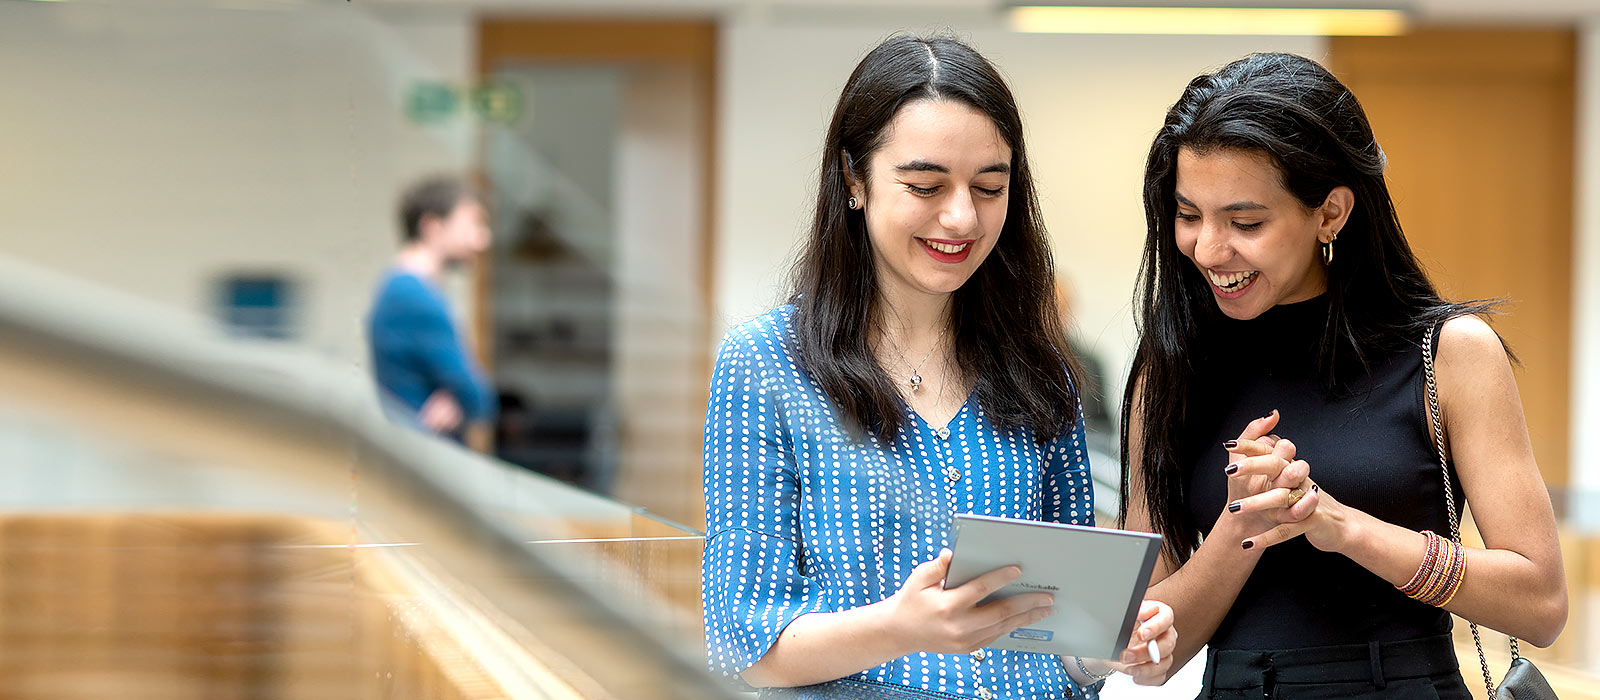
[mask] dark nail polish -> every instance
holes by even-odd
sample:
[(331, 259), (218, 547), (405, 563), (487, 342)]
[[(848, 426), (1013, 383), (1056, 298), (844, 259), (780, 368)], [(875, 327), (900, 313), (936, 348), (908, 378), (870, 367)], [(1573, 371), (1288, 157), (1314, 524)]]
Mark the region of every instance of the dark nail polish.
[(1238, 444), (1236, 440), (1228, 440), (1223, 443), (1224, 449), (1231, 449), (1235, 448)]
[(1247, 550), (1252, 548), (1254, 545), (1254, 541), (1245, 540), (1247, 541), (1243, 541), (1241, 545), (1243, 549)]
[(1238, 513), (1242, 508), (1242, 504), (1238, 501), (1228, 504), (1228, 511), (1231, 513)]
[(1230, 476), (1236, 473), (1239, 469), (1239, 464), (1231, 464), (1225, 468), (1225, 473)]
[(1317, 492), (1319, 489), (1319, 485), (1315, 484), (1311, 487), (1311, 492)]

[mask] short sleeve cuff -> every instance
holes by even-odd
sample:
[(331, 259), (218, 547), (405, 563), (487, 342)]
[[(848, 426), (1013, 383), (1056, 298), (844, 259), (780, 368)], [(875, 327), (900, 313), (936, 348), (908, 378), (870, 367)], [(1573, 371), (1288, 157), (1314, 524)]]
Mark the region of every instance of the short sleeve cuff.
[(717, 675), (738, 680), (738, 675), (761, 659), (770, 649), (787, 626), (802, 615), (817, 612), (830, 612), (832, 608), (821, 586), (814, 578), (802, 575), (798, 571), (799, 546), (786, 538), (744, 529), (730, 529), (708, 536), (702, 569), (708, 666)]

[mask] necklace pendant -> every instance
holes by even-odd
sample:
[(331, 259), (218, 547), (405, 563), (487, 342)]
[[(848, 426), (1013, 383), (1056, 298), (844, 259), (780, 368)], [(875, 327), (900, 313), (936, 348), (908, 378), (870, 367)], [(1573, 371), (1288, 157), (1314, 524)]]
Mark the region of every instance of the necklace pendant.
[(923, 380), (919, 373), (913, 373), (909, 379), (910, 388), (914, 393), (919, 390)]

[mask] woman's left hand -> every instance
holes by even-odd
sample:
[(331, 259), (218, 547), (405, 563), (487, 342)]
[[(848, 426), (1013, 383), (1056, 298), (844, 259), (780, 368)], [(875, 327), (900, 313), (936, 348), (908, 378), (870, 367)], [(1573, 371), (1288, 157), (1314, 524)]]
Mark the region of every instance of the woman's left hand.
[[(1178, 635), (1174, 622), (1173, 609), (1165, 603), (1153, 600), (1143, 600), (1127, 649), (1123, 651), (1121, 658), (1111, 663), (1112, 668), (1128, 675), (1139, 685), (1159, 685), (1164, 683), (1171, 668)], [(1151, 658), (1148, 647), (1152, 639), (1158, 648), (1160, 657), (1159, 664)]]
[(1337, 552), (1343, 549), (1346, 531), (1347, 509), (1312, 480), (1309, 475), (1309, 467), (1302, 459), (1297, 466), (1303, 466), (1308, 475), (1295, 486), (1286, 488), (1273, 488), (1256, 495), (1240, 499), (1229, 505), (1229, 512), (1234, 515), (1258, 513), (1276, 518), (1281, 524), (1255, 536), (1243, 540), (1240, 545), (1245, 549), (1269, 547), (1304, 535), (1313, 546), (1322, 551)]

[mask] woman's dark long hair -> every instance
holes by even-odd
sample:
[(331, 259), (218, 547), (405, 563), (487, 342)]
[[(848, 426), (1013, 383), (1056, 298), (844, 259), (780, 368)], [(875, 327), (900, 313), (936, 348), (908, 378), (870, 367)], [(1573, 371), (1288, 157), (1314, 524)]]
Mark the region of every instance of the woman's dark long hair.
[[(1168, 112), (1148, 154), (1144, 188), (1147, 234), (1134, 303), (1140, 338), (1125, 390), (1122, 427), (1123, 498), (1120, 519), (1127, 521), (1131, 464), (1140, 464), (1145, 504), (1154, 529), (1165, 538), (1165, 554), (1175, 566), (1184, 563), (1198, 545), (1199, 532), (1186, 507), (1185, 468), (1179, 461), (1179, 439), (1186, 420), (1185, 405), (1194, 378), (1196, 340), (1222, 316), (1204, 277), (1179, 251), (1174, 234), (1176, 163), (1181, 149), (1201, 154), (1230, 149), (1266, 155), (1277, 165), (1282, 185), (1306, 207), (1320, 207), (1334, 187), (1346, 186), (1354, 193), (1354, 211), (1337, 237), (1335, 261), (1327, 268), (1329, 313), (1315, 351), (1320, 384), (1330, 396), (1348, 391), (1371, 373), (1371, 359), (1419, 346), (1425, 331), (1451, 316), (1488, 311), (1492, 303), (1453, 304), (1440, 297), (1405, 239), (1384, 179), (1385, 157), (1355, 96), (1320, 64), (1298, 55), (1270, 53), (1251, 55), (1192, 80)], [(1130, 420), (1138, 420), (1142, 441), (1136, 461), (1129, 453)], [(1141, 409), (1137, 417), (1129, 417), (1135, 402)]]
[(1023, 126), (1013, 95), (995, 68), (971, 47), (951, 38), (899, 36), (886, 40), (863, 58), (845, 85), (835, 109), (822, 150), (819, 191), (812, 226), (792, 273), (793, 322), (801, 361), (829, 397), (849, 429), (889, 442), (904, 423), (904, 408), (893, 382), (877, 362), (871, 343), (882, 323), (876, 302), (880, 292), (863, 212), (846, 207), (850, 196), (846, 167), (855, 181), (865, 182), (892, 118), (906, 105), (919, 100), (952, 100), (988, 115), (1011, 150), (1010, 194), (1005, 224), (989, 257), (952, 296), (951, 346), (963, 378), (974, 383), (978, 399), (989, 418), (1002, 429), (1029, 427), (1041, 443), (1069, 431), (1078, 419), (1078, 399), (1072, 359), (1055, 306), (1053, 264), (1023, 140)]

